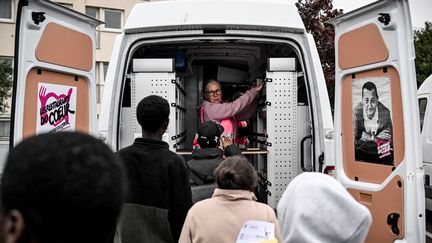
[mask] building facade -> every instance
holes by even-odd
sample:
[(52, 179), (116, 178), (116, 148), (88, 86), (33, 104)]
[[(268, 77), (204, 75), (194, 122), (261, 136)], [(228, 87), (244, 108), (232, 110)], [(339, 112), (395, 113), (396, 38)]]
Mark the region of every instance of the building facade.
[[(149, 2), (144, 0), (61, 0), (54, 1), (66, 7), (70, 8), (98, 19), (105, 23), (97, 27), (96, 34), (96, 51), (95, 55), (96, 63), (97, 96), (98, 110), (98, 115), (100, 107), (101, 97), (103, 93), (105, 76), (108, 66), (111, 53), (115, 38), (121, 32), (127, 18), (133, 6), (138, 3)], [(15, 37), (16, 15), (18, 0), (0, 0), (0, 62), (10, 62), (13, 66)], [(0, 141), (8, 141), (10, 130), (10, 109), (4, 113), (0, 115)], [(11, 102), (9, 99), (8, 104), (11, 108)]]

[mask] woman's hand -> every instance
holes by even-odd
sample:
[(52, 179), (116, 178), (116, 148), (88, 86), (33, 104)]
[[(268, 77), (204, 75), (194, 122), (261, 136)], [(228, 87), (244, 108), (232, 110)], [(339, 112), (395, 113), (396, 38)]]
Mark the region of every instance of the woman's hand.
[(254, 87), (257, 92), (260, 92), (262, 90), (264, 83), (260, 83), (260, 84)]

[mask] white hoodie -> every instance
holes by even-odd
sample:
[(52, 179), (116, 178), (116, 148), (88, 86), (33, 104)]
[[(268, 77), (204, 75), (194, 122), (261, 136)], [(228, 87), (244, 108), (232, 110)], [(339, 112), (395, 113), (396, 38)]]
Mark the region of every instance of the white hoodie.
[(278, 204), (277, 209), (283, 243), (292, 242), (299, 243), (303, 242), (314, 243), (343, 243), (341, 242), (357, 243), (364, 242), (370, 227), (372, 220), (369, 210), (354, 199), (339, 182), (332, 177), (321, 173), (302, 173), (291, 181)]

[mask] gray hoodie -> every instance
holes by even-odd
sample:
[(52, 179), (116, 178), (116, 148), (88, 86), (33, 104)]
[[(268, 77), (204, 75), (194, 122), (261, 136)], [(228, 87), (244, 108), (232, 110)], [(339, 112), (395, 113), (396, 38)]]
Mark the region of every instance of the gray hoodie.
[(330, 176), (319, 173), (302, 173), (291, 181), (281, 198), (277, 207), (278, 216), (280, 224), (283, 243), (291, 242), (326, 243), (343, 243), (341, 242), (357, 243), (364, 242), (370, 227), (372, 220), (369, 210), (364, 206), (356, 201), (337, 180)]

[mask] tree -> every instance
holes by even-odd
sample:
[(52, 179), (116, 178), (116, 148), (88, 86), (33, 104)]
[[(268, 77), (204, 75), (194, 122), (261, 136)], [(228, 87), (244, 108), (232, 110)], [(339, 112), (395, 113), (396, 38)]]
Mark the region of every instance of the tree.
[(12, 81), (12, 65), (10, 61), (2, 61), (4, 62), (0, 62), (0, 113), (4, 113), (9, 106), (7, 100), (11, 95)]
[(333, 108), (334, 100), (335, 72), (334, 30), (332, 26), (325, 24), (325, 22), (342, 14), (343, 14), (343, 10), (339, 9), (333, 9), (332, 0), (298, 0), (296, 4), (295, 4), (304, 23), (306, 30), (313, 35), (318, 51), (327, 86), (331, 104)]
[(432, 22), (425, 22), (425, 27), (420, 30), (414, 31), (414, 38), (415, 52), (416, 56), (415, 63), (417, 78), (417, 85), (420, 86), (423, 81), (430, 75), (432, 74)]

